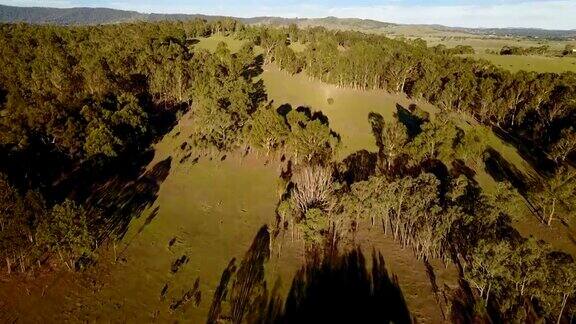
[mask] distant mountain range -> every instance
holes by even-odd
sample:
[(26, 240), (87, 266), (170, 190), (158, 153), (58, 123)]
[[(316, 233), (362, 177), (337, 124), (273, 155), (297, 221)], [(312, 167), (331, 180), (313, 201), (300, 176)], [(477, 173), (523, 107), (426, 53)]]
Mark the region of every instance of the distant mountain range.
[[(69, 8), (65, 9), (38, 7), (19, 7), (0, 5), (0, 23), (7, 23), (24, 22), (34, 24), (83, 25), (110, 24), (115, 23), (143, 21), (160, 21), (164, 20), (177, 21), (196, 19), (202, 19), (211, 20), (223, 18), (223, 16), (213, 16), (197, 14), (147, 14), (134, 11), (129, 11), (104, 8)], [(327, 17), (323, 18), (292, 18), (270, 17), (234, 18), (246, 24), (259, 24), (283, 26), (294, 23), (302, 27), (311, 26), (322, 26), (335, 29), (350, 29), (366, 31), (380, 31), (385, 32), (395, 28), (408, 27), (431, 29), (437, 31), (457, 32), (482, 35), (511, 36), (568, 39), (576, 39), (576, 30), (551, 30), (528, 28), (471, 28), (449, 27), (438, 25), (402, 25), (367, 19)]]
[(178, 20), (188, 20), (197, 18), (206, 19), (216, 19), (222, 17), (199, 15), (177, 14), (145, 14), (134, 11), (128, 11), (105, 8), (69, 8), (65, 9), (38, 7), (19, 7), (0, 5), (0, 22), (6, 23), (23, 22), (34, 24), (82, 25), (90, 25), (120, 23), (124, 22), (145, 21)]

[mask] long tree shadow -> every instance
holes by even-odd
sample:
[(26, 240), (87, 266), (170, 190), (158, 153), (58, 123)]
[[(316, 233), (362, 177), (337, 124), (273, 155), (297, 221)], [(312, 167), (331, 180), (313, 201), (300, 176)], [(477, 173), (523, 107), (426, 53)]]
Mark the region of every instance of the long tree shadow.
[(396, 277), (388, 274), (382, 254), (372, 253), (372, 269), (369, 270), (365, 257), (359, 248), (343, 254), (334, 254), (321, 257), (317, 255), (310, 257), (308, 263), (300, 269), (293, 279), (289, 295), (285, 301), (277, 291), (278, 285), (270, 293), (264, 275), (264, 266), (270, 255), (270, 236), (265, 226), (260, 229), (249, 250), (244, 257), (239, 267), (236, 266), (236, 259), (232, 259), (227, 268), (223, 272), (220, 284), (215, 292), (208, 318), (207, 323), (216, 323), (221, 321), (259, 323), (355, 323), (378, 322), (411, 323), (411, 317), (401, 290), (398, 285)]
[(509, 181), (521, 194), (525, 195), (530, 187), (535, 184), (533, 179), (530, 179), (502, 156), (499, 152), (490, 147), (485, 150), (483, 157), (485, 165), (485, 170), (494, 180), (499, 182), (504, 181)]
[[(395, 276), (390, 276), (386, 269), (384, 258), (381, 254), (373, 252), (372, 259), (372, 268), (369, 272), (363, 252), (358, 248), (345, 254), (330, 256), (322, 260), (316, 259), (300, 270), (293, 280), (291, 289), (282, 312), (278, 312), (274, 318), (266, 318), (266, 322), (283, 323), (366, 323), (371, 322), (392, 323), (411, 323), (411, 317), (402, 292)], [(266, 314), (275, 314), (270, 311)]]
[[(132, 218), (139, 217), (142, 212), (156, 201), (161, 183), (166, 179), (169, 174), (171, 167), (172, 158), (169, 157), (164, 160), (159, 162), (148, 171), (134, 180), (127, 182), (125, 178), (117, 177), (112, 179), (105, 184), (97, 187), (87, 199), (88, 205), (100, 209), (104, 212), (102, 218), (94, 222), (94, 228), (98, 229), (98, 239), (103, 240), (108, 236), (112, 234), (121, 239), (125, 234)], [(157, 210), (148, 217), (150, 223), (157, 213)]]
[(517, 149), (520, 156), (532, 166), (538, 173), (546, 175), (552, 174), (555, 167), (554, 161), (550, 160), (542, 149), (536, 145), (529, 145), (524, 141), (497, 127), (492, 127), (493, 132), (503, 141), (511, 144)]
[(218, 323), (225, 320), (235, 323), (240, 323), (248, 316), (254, 316), (254, 309), (261, 308), (262, 302), (266, 300), (268, 295), (265, 278), (264, 265), (268, 260), (270, 256), (270, 235), (267, 226), (263, 226), (258, 232), (251, 246), (245, 255), (238, 268), (234, 257), (231, 261), (228, 266), (223, 272), (220, 283), (215, 291), (210, 310), (208, 316), (207, 323)]
[(402, 123), (406, 128), (408, 132), (409, 137), (413, 138), (420, 134), (422, 130), (421, 127), (423, 123), (427, 121), (427, 117), (420, 117), (413, 113), (418, 109), (415, 105), (410, 105), (409, 110), (398, 104), (396, 104), (397, 113), (396, 114), (398, 121)]

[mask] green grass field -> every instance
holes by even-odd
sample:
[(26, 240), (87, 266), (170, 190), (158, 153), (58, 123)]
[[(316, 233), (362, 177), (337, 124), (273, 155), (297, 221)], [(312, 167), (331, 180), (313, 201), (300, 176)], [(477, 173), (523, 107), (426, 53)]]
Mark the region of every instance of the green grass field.
[[(299, 106), (306, 106), (314, 110), (320, 110), (329, 118), (330, 126), (333, 130), (340, 134), (342, 138), (342, 145), (339, 152), (342, 159), (352, 153), (362, 149), (376, 151), (377, 149), (368, 120), (368, 113), (373, 112), (379, 113), (387, 119), (391, 118), (396, 111), (396, 105), (398, 104), (406, 108), (413, 102), (404, 96), (389, 94), (383, 91), (364, 91), (337, 87), (313, 80), (302, 74), (292, 76), (280, 70), (274, 66), (267, 66), (262, 76), (270, 99), (277, 105), (288, 103), (295, 108)], [(419, 103), (422, 108), (432, 112), (435, 107), (423, 103)], [(334, 100), (332, 104), (327, 103), (330, 97)]]
[(397, 26), (391, 26), (381, 31), (391, 37), (420, 38), (426, 40), (429, 46), (434, 46), (440, 44), (450, 47), (454, 47), (458, 45), (468, 45), (473, 47), (477, 53), (483, 53), (487, 50), (498, 51), (505, 46), (532, 47), (545, 45), (550, 47), (550, 50), (557, 51), (563, 50), (567, 44), (576, 44), (574, 41), (561, 40), (533, 39), (522, 37), (511, 37), (484, 35), (479, 35), (450, 30), (440, 30), (429, 26), (409, 25), (401, 25)]
[(560, 73), (568, 71), (576, 72), (576, 57), (557, 57), (535, 56), (530, 56), (510, 55), (506, 56), (494, 54), (476, 54), (472, 55), (465, 55), (477, 59), (482, 59), (487, 60), (500, 67), (515, 72), (522, 70), (529, 71), (533, 71), (542, 73), (547, 72)]
[(434, 46), (440, 44), (442, 44), (448, 47), (454, 47), (458, 45), (468, 45), (473, 47), (476, 51), (476, 53), (483, 53), (487, 50), (496, 51), (500, 51), (505, 46), (532, 47), (545, 45), (549, 46), (551, 50), (558, 51), (564, 50), (565, 45), (572, 42), (564, 41), (540, 40), (535, 40), (519, 38), (490, 37), (473, 35), (467, 34), (469, 35), (455, 36), (429, 36), (423, 35), (423, 39), (427, 41), (429, 46)]
[[(114, 279), (120, 284), (111, 286), (111, 290), (101, 292), (104, 299), (126, 295), (133, 297), (126, 299), (134, 311), (143, 304), (151, 308), (158, 304), (158, 296), (165, 282), (172, 288), (167, 299), (178, 297), (191, 288), (196, 278), (200, 278), (200, 286), (203, 296), (199, 308), (190, 307), (184, 312), (175, 314), (178, 319), (199, 322), (205, 320), (214, 290), (219, 282), (222, 272), (233, 257), (241, 258), (248, 249), (260, 227), (265, 224), (273, 224), (275, 218), (276, 188), (278, 172), (275, 164), (264, 165), (264, 161), (254, 157), (242, 158), (232, 156), (221, 162), (219, 157), (212, 160), (202, 157), (198, 164), (193, 165), (189, 162), (179, 164), (179, 145), (187, 139), (186, 126), (180, 126), (181, 134), (174, 137), (176, 130), (156, 146), (155, 162), (170, 156), (174, 157), (170, 174), (161, 187), (155, 206), (159, 207), (158, 216), (138, 234), (146, 214), (131, 224), (123, 254), (128, 260), (125, 265), (114, 268)], [(189, 256), (189, 262), (176, 274), (170, 274), (170, 264), (181, 255)], [(162, 307), (160, 315), (167, 321), (175, 315), (169, 313), (167, 307)], [(146, 273), (144, 283), (142, 276), (134, 276), (132, 272), (138, 269)], [(175, 237), (177, 241), (173, 248), (168, 248), (168, 242)], [(281, 271), (290, 271), (289, 267), (280, 267)], [(294, 272), (299, 262), (292, 262)], [(118, 286), (128, 291), (118, 291)], [(145, 316), (141, 321), (147, 321)]]

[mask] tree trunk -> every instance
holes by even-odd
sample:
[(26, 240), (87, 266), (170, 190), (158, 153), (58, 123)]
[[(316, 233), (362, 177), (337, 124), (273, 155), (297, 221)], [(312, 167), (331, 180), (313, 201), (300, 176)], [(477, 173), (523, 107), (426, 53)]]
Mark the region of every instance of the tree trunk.
[(333, 227), (332, 243), (332, 246), (335, 246), (336, 242), (336, 225), (334, 222)]
[(7, 272), (9, 276), (11, 273), (11, 269), (10, 258), (8, 257), (6, 257), (7, 268)]
[(25, 268), (24, 261), (22, 255), (20, 255), (20, 262), (21, 272), (24, 273), (25, 273)]
[(553, 218), (553, 216), (555, 212), (555, 205), (556, 201), (555, 197), (552, 201), (552, 205), (551, 209), (547, 223), (548, 226), (550, 226)]
[(387, 230), (388, 224), (387, 226), (387, 221), (384, 220), (384, 218), (382, 218), (382, 223), (384, 231), (384, 236), (388, 235), (387, 234)]
[(488, 288), (486, 294), (486, 298), (485, 302), (486, 306), (488, 305), (489, 297), (491, 286), (491, 281), (488, 286)]
[(115, 263), (117, 260), (117, 254), (116, 247), (116, 243), (114, 240), (113, 244), (114, 258)]
[(562, 305), (557, 321), (557, 324), (560, 324), (561, 322), (563, 311), (565, 307), (568, 298), (568, 294), (564, 294), (563, 298)]

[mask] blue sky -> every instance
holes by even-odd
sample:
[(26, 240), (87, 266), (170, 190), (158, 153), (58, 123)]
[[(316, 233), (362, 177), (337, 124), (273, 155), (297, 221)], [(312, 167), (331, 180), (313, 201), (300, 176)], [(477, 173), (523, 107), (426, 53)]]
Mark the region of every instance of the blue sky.
[(226, 15), (244, 17), (261, 16), (306, 17), (321, 17), (328, 16), (366, 18), (390, 22), (421, 24), (441, 24), (451, 26), (474, 27), (532, 27), (552, 29), (576, 29), (576, 0), (431, 0), (427, 1), (423, 0), (338, 0), (334, 1), (320, 0), (250, 0), (246, 1), (236, 0), (174, 0), (170, 1), (156, 0), (0, 0), (0, 4), (23, 6), (47, 6), (64, 8), (69, 7), (102, 7), (160, 13), (196, 13)]

